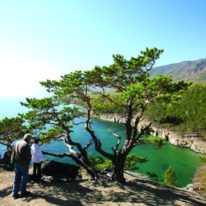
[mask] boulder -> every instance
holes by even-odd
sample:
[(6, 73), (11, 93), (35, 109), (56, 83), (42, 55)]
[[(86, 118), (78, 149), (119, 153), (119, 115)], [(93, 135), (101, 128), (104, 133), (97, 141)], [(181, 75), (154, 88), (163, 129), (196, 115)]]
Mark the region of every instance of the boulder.
[(77, 177), (79, 169), (79, 167), (74, 165), (68, 164), (63, 163), (52, 160), (53, 161), (47, 161), (43, 163), (42, 168), (42, 174), (47, 176), (51, 176), (57, 178), (62, 178), (75, 179)]
[(5, 169), (9, 170), (13, 170), (13, 165), (11, 163), (11, 151), (6, 151), (4, 154), (3, 158), (1, 159), (0, 160), (0, 166), (4, 168)]
[(199, 140), (199, 141), (192, 142), (194, 143), (191, 145), (191, 149), (196, 152), (202, 153), (206, 153), (206, 142), (204, 141)]

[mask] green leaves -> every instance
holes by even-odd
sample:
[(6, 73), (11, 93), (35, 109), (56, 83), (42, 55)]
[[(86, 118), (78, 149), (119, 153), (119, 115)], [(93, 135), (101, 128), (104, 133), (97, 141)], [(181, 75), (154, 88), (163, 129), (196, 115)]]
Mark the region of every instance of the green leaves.
[(148, 161), (148, 158), (146, 157), (142, 157), (135, 154), (129, 154), (126, 159), (125, 164), (125, 169), (128, 170), (137, 170), (138, 168), (137, 164), (138, 165), (140, 163), (144, 163)]
[(56, 136), (65, 132), (70, 133), (72, 128), (72, 120), (78, 117), (80, 117), (84, 114), (83, 110), (80, 110), (76, 107), (72, 105), (65, 105), (61, 100), (56, 97), (58, 96), (52, 96), (54, 97), (39, 99), (29, 99), (27, 98), (25, 103), (21, 103), (25, 106), (26, 106), (32, 110), (28, 112), (23, 116), (27, 122), (31, 130), (36, 133), (43, 134), (47, 140), (49, 136), (51, 140), (54, 136)]
[(173, 167), (170, 165), (167, 169), (163, 175), (163, 184), (167, 186), (177, 186), (177, 179), (176, 174)]
[[(86, 151), (89, 144), (83, 147), (77, 142), (73, 142), (70, 135), (73, 125), (71, 121), (83, 115), (87, 116), (84, 120), (86, 130), (89, 134), (97, 152), (109, 160), (104, 161), (100, 158), (98, 160), (91, 160), (99, 168), (112, 166), (115, 178), (120, 182), (124, 182), (123, 174), (124, 168), (136, 168), (137, 164), (147, 161), (147, 158), (143, 158), (133, 155), (128, 156), (124, 165), (125, 158), (134, 147), (138, 145), (140, 136), (142, 136), (151, 124), (145, 125), (138, 134), (138, 126), (144, 116), (147, 106), (152, 103), (156, 104), (161, 101), (164, 102), (163, 106), (171, 108), (171, 101), (177, 101), (182, 92), (188, 85), (183, 82), (173, 82), (171, 77), (160, 75), (156, 77), (150, 78), (149, 73), (158, 58), (162, 55), (163, 50), (155, 48), (146, 48), (146, 50), (141, 52), (139, 56), (133, 57), (127, 59), (122, 55), (113, 55), (113, 63), (106, 66), (97, 66), (93, 69), (86, 71), (77, 71), (63, 75), (59, 81), (53, 80), (48, 80), (40, 83), (51, 93), (52, 97), (40, 99), (26, 99), (26, 103), (21, 103), (31, 109), (24, 117), (29, 124), (32, 130), (41, 133), (43, 139), (53, 138), (59, 133), (61, 134), (66, 133), (67, 142), (77, 148), (79, 152), (79, 157), (84, 157), (77, 160), (80, 162), (86, 160), (83, 164), (89, 171), (90, 166)], [(104, 112), (115, 113), (120, 113), (125, 119), (125, 142), (120, 147), (120, 140), (118, 137), (116, 147), (111, 154), (102, 149), (100, 138), (96, 136), (96, 132), (93, 127), (92, 122), (92, 117), (93, 113), (106, 113)], [(75, 104), (80, 107), (74, 107)]]
[[(157, 102), (149, 107), (147, 114), (151, 119), (156, 120), (162, 123), (166, 126), (165, 124), (169, 124), (173, 126), (177, 131), (192, 132), (190, 131), (201, 133), (206, 129), (205, 124), (206, 126), (206, 120), (205, 116), (206, 112), (206, 89), (205, 85), (198, 85), (190, 86), (187, 90), (183, 91), (184, 83), (180, 83), (179, 88), (181, 88), (180, 91), (173, 94), (172, 95), (166, 94), (160, 97)], [(188, 83), (187, 88), (189, 84)]]
[(91, 156), (90, 159), (91, 165), (96, 169), (100, 171), (101, 171), (106, 168), (111, 170), (112, 168), (112, 161), (107, 159), (103, 159), (102, 157), (98, 156), (94, 157), (96, 156)]
[(12, 141), (18, 138), (22, 138), (25, 133), (28, 132), (28, 128), (26, 126), (24, 121), (22, 117), (18, 116), (20, 117), (9, 118), (5, 118), (1, 120), (0, 121), (0, 139), (3, 140), (3, 139), (6, 140), (11, 138), (12, 140)]
[[(120, 106), (124, 101), (123, 97), (118, 93), (112, 93), (107, 95), (108, 98), (106, 98), (102, 96), (97, 94), (93, 96), (92, 95), (91, 102), (92, 106), (95, 113), (95, 114), (104, 113), (121, 113), (125, 112), (125, 108), (124, 108), (121, 106)], [(112, 101), (113, 100), (115, 101)]]
[(153, 144), (159, 148), (160, 147), (165, 143), (165, 140), (160, 137), (154, 136), (145, 136), (141, 138), (140, 137), (140, 141), (143, 143), (146, 143)]

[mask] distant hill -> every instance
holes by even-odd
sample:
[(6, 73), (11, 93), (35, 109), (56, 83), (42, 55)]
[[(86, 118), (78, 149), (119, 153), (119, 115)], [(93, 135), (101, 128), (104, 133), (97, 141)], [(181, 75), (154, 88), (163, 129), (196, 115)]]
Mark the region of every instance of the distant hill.
[(169, 74), (173, 76), (174, 80), (178, 80), (195, 81), (206, 81), (206, 58), (202, 59), (193, 61), (185, 61), (173, 64), (166, 65), (153, 68), (150, 73), (153, 77), (154, 76), (160, 73), (163, 74)]

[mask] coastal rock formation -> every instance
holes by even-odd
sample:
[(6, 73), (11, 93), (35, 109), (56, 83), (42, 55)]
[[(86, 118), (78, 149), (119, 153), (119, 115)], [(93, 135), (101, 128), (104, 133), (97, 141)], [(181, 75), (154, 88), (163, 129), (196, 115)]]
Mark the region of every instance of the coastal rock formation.
[(47, 162), (43, 163), (42, 170), (42, 174), (47, 176), (51, 176), (55, 178), (62, 178), (75, 179), (77, 177), (79, 169), (79, 167), (74, 165), (62, 163), (55, 161), (51, 160), (53, 161), (45, 161)]
[(0, 157), (0, 166), (8, 170), (13, 170), (13, 164), (11, 164), (11, 159), (10, 161), (11, 157), (11, 151), (6, 151), (4, 154), (3, 158), (1, 159)]
[[(200, 153), (205, 153), (206, 155), (206, 142), (202, 140), (200, 136), (199, 135), (195, 133), (185, 134), (178, 134), (174, 131), (175, 130), (162, 128), (158, 125), (152, 125), (150, 134), (154, 136), (157, 136), (162, 138), (168, 140), (171, 144), (176, 146), (189, 148), (194, 151)], [(118, 114), (102, 114), (98, 117), (101, 119), (107, 121), (111, 121), (117, 123), (123, 123), (125, 122), (125, 118), (122, 116)], [(150, 124), (149, 123), (149, 121), (145, 119), (142, 121), (141, 121), (138, 127), (140, 127), (137, 129), (140, 129), (146, 125)]]
[(191, 147), (192, 150), (202, 153), (206, 153), (206, 142), (200, 140), (198, 141), (194, 141)]

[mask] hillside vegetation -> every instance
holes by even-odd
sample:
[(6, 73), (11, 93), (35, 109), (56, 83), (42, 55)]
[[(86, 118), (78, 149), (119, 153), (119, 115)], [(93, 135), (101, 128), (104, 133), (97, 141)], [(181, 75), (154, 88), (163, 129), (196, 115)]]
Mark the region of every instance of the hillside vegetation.
[[(194, 132), (198, 134), (206, 139), (206, 84), (196, 84), (192, 85), (185, 91), (183, 91), (181, 96), (176, 96), (172, 102), (168, 103), (166, 99), (161, 99), (154, 103), (149, 105), (146, 110), (145, 114), (147, 118), (159, 124), (163, 127), (174, 128), (177, 132), (182, 133), (189, 133)], [(115, 105), (110, 102), (105, 100), (103, 104), (102, 104), (102, 100), (98, 100), (96, 97), (95, 101), (99, 111), (103, 113), (119, 113), (119, 114), (123, 113), (123, 109), (121, 112)], [(118, 93), (113, 93), (113, 94), (118, 102), (119, 98)], [(98, 104), (99, 101), (101, 104)]]
[(164, 101), (159, 102), (155, 104), (150, 105), (147, 111), (147, 116), (151, 119), (159, 123), (164, 126), (168, 127), (173, 126), (177, 131), (182, 132), (196, 132), (205, 138), (206, 134), (206, 84), (197, 84), (192, 86), (186, 91), (184, 91), (182, 97), (179, 99), (175, 99), (172, 103), (168, 104)]

